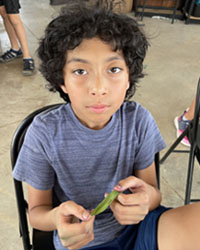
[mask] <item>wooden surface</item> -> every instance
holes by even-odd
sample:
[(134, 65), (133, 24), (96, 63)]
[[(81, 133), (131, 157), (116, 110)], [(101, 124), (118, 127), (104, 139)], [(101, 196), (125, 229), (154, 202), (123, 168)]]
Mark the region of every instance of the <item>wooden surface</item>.
[[(152, 6), (152, 7), (156, 6), (170, 8), (176, 7), (175, 6), (176, 1), (175, 0), (146, 0), (146, 6)], [(144, 1), (143, 0), (139, 0), (139, 5), (143, 5)], [(178, 8), (179, 8), (181, 4), (181, 0), (178, 0)]]

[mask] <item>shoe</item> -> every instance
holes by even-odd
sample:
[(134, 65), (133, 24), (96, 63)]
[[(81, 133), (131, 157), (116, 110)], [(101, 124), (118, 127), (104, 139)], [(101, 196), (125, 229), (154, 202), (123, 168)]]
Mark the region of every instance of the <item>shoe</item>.
[[(188, 126), (190, 122), (190, 120), (183, 120), (183, 118), (184, 114), (188, 111), (184, 111), (183, 115), (175, 117), (174, 122), (175, 126), (177, 130), (177, 137), (179, 137)], [(181, 143), (186, 146), (190, 147), (190, 143), (186, 135), (182, 140)]]
[(19, 58), (23, 56), (22, 50), (20, 48), (18, 51), (14, 50), (12, 48), (6, 52), (1, 56), (0, 57), (0, 62), (2, 63), (6, 63), (11, 61), (17, 58)]
[(27, 58), (23, 59), (24, 65), (24, 67), (22, 73), (24, 76), (30, 76), (34, 74), (35, 73), (35, 69), (34, 60), (31, 58), (29, 58), (25, 59)]

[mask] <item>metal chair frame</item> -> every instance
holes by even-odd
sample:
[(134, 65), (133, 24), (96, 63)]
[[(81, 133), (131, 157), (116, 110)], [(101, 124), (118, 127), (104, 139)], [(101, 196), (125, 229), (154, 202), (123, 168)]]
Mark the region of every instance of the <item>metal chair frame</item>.
[[(185, 204), (189, 204), (191, 202), (196, 202), (200, 201), (200, 199), (191, 199), (192, 183), (193, 179), (193, 175), (195, 158), (196, 158), (200, 165), (200, 78), (198, 84), (197, 88), (196, 101), (194, 117), (193, 119), (188, 126), (184, 131), (171, 146), (161, 159), (160, 164), (164, 163), (164, 162), (168, 157), (171, 153), (189, 153), (188, 169), (186, 185), (185, 198)], [(187, 136), (189, 140), (191, 145), (190, 150), (174, 150), (177, 146), (185, 136)]]
[[(50, 250), (54, 250), (52, 238), (52, 232), (44, 232), (34, 229), (33, 228), (33, 233), (32, 244), (31, 242), (28, 228), (27, 211), (28, 205), (24, 197), (24, 194), (22, 182), (14, 179), (14, 185), (19, 218), (19, 227), (20, 235), (22, 238), (24, 250), (42, 250), (46, 249)], [(55, 105), (50, 105), (39, 109), (33, 112), (26, 117), (20, 124), (16, 130), (12, 139), (10, 155), (11, 155), (11, 161), (12, 169), (14, 169), (16, 161), (24, 139), (25, 134), (34, 117), (38, 114), (42, 112), (49, 111), (61, 105), (62, 104), (53, 104)]]

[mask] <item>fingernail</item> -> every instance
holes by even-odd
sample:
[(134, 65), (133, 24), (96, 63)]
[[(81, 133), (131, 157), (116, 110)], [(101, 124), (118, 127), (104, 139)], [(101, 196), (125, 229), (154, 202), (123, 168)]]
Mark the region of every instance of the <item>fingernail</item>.
[(87, 220), (89, 218), (90, 214), (89, 215), (88, 211), (84, 211), (83, 216), (82, 214), (82, 219), (85, 220)]
[(119, 184), (118, 183), (115, 187), (115, 189), (120, 190), (122, 189), (122, 186)]

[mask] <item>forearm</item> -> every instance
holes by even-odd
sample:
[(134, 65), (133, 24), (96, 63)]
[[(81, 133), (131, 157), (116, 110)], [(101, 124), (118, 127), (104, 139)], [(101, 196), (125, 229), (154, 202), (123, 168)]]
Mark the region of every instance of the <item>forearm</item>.
[(42, 205), (44, 206), (39, 206), (35, 207), (30, 210), (29, 211), (29, 218), (31, 226), (36, 229), (44, 231), (52, 231), (56, 229), (56, 215), (58, 207), (54, 208), (51, 208), (53, 207), (46, 205)]
[(149, 198), (149, 211), (153, 210), (159, 206), (162, 198), (161, 195), (161, 194), (158, 188), (155, 187), (146, 183), (145, 188)]

